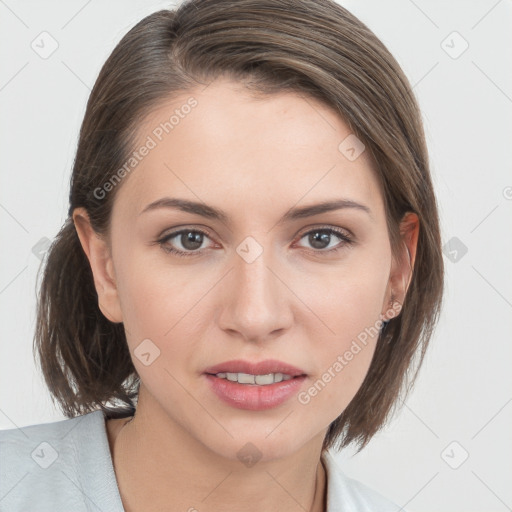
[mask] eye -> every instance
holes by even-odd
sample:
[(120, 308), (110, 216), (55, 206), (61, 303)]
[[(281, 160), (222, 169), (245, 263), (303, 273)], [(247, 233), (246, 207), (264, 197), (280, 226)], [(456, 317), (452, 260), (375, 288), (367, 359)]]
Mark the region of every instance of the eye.
[[(182, 257), (192, 257), (201, 254), (205, 248), (202, 248), (205, 238), (210, 238), (209, 233), (202, 230), (188, 228), (175, 231), (159, 239), (156, 243), (160, 245), (164, 251)], [(314, 252), (319, 253), (332, 253), (342, 249), (344, 247), (353, 243), (353, 241), (349, 234), (337, 228), (327, 227), (319, 227), (303, 233), (300, 237), (300, 240), (307, 238)], [(341, 242), (332, 244), (336, 238)]]
[[(315, 251), (313, 252), (321, 252), (330, 253), (335, 252), (341, 249), (345, 246), (353, 243), (353, 241), (347, 233), (339, 229), (330, 227), (319, 227), (302, 234), (300, 240), (306, 238), (308, 242)], [(332, 242), (337, 242), (332, 237), (336, 238), (342, 242), (332, 244)]]
[[(181, 256), (193, 256), (204, 251), (200, 250), (205, 238), (209, 238), (208, 232), (196, 229), (183, 229), (169, 234), (158, 240), (157, 243), (167, 252)], [(173, 247), (170, 242), (175, 239), (173, 244), (178, 246), (178, 248)]]

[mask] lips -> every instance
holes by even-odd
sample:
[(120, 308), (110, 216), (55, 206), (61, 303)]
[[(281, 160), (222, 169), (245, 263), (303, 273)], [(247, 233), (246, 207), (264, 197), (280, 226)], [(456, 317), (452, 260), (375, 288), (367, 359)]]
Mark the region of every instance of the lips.
[(278, 360), (266, 360), (255, 363), (243, 360), (231, 360), (209, 367), (204, 370), (204, 373), (212, 375), (219, 373), (245, 373), (255, 375), (264, 375), (272, 373), (281, 373), (289, 375), (293, 377), (307, 375), (305, 371), (289, 364)]

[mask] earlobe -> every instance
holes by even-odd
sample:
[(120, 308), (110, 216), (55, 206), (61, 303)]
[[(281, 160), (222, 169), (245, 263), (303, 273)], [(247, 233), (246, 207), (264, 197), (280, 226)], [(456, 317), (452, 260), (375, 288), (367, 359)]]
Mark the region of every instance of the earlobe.
[(87, 211), (83, 208), (76, 208), (73, 213), (73, 219), (80, 242), (89, 262), (93, 276), (96, 290), (98, 297), (98, 306), (105, 317), (112, 322), (119, 323), (123, 321), (122, 316), (116, 283), (113, 262), (108, 245), (105, 240), (96, 233), (91, 225)]

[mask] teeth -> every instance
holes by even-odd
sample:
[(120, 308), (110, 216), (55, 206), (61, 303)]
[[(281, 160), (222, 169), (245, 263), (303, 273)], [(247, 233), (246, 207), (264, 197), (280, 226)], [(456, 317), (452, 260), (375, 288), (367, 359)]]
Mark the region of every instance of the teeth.
[(219, 378), (224, 378), (230, 381), (245, 384), (267, 385), (275, 383), (292, 379), (293, 377), (289, 375), (281, 373), (274, 373), (262, 375), (256, 375), (241, 373), (220, 372), (215, 375)]

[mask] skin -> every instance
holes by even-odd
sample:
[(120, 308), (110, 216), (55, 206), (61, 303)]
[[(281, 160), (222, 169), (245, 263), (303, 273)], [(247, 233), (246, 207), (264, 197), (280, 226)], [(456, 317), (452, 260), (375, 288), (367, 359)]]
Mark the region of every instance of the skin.
[[(122, 182), (113, 206), (110, 239), (103, 239), (93, 232), (85, 209), (76, 208), (73, 217), (80, 240), (91, 265), (101, 311), (111, 322), (123, 322), (133, 361), (142, 382), (134, 420), (108, 420), (107, 428), (116, 475), (125, 510), (172, 510), (228, 511), (274, 511), (325, 510), (326, 474), (320, 460), (322, 443), (330, 423), (341, 414), (362, 384), (375, 349), (376, 336), (307, 404), (301, 404), (295, 395), (277, 408), (257, 412), (234, 408), (220, 401), (210, 390), (202, 371), (207, 367), (230, 359), (279, 359), (301, 368), (308, 376), (299, 391), (308, 390), (366, 328), (372, 326), (390, 310), (391, 292), (402, 303), (414, 263), (419, 225), (415, 214), (407, 215), (402, 225), (403, 249), (412, 255), (400, 264), (392, 259), (383, 201), (368, 150), (351, 162), (337, 148), (351, 131), (339, 115), (320, 102), (287, 91), (255, 100), (237, 83), (224, 79), (170, 100), (148, 115), (138, 131), (140, 143), (192, 95), (199, 104), (173, 128)], [(178, 228), (208, 229), (198, 255), (183, 258), (166, 252), (154, 242)], [(166, 196), (200, 201), (226, 211), (230, 224), (166, 207), (140, 214), (149, 203)], [(351, 207), (279, 224), (278, 219), (290, 209), (342, 197), (368, 206), (372, 215)], [(319, 249), (309, 231), (326, 226), (351, 232), (353, 244), (347, 244), (333, 234)], [(138, 345), (148, 337), (161, 353), (148, 367), (133, 354)], [(248, 235), (254, 238), (264, 251), (249, 264), (235, 250)], [(247, 468), (236, 454), (249, 441), (261, 452), (261, 460)], [(167, 246), (196, 253), (178, 236), (166, 241)], [(324, 252), (337, 246), (338, 252)]]

